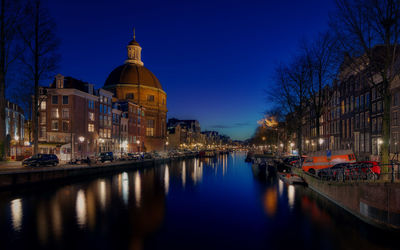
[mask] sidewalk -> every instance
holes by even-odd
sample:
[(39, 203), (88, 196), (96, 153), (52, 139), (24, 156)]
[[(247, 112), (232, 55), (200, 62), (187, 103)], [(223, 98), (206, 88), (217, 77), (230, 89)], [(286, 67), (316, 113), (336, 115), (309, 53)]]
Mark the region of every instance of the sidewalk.
[(22, 164), (22, 162), (20, 161), (0, 161), (0, 171), (7, 170), (19, 169), (23, 169)]

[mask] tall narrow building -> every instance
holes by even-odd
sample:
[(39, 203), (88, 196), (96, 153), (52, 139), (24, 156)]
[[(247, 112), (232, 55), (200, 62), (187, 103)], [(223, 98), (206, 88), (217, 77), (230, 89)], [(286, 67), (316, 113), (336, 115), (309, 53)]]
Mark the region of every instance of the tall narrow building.
[[(144, 65), (141, 59), (141, 53), (142, 49), (133, 35), (133, 39), (127, 46), (127, 58), (123, 65), (117, 67), (110, 73), (105, 83), (103, 88), (114, 93), (114, 97), (120, 100), (125, 100), (133, 102), (146, 109), (145, 113), (144, 113), (146, 124), (143, 128), (146, 128), (146, 137), (144, 147), (145, 151), (159, 150), (163, 150), (164, 148), (166, 136), (166, 116), (167, 112), (166, 101), (167, 96), (156, 76), (148, 69)], [(141, 144), (144, 142), (137, 142)]]

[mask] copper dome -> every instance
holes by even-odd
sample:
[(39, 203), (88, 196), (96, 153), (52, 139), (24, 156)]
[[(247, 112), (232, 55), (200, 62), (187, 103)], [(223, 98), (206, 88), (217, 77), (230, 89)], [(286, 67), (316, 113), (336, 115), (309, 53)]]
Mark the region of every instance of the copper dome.
[(163, 89), (159, 81), (152, 72), (145, 67), (140, 65), (127, 63), (118, 67), (112, 71), (105, 82), (104, 87), (106, 88), (113, 85), (122, 84), (129, 84), (145, 86), (161, 89)]

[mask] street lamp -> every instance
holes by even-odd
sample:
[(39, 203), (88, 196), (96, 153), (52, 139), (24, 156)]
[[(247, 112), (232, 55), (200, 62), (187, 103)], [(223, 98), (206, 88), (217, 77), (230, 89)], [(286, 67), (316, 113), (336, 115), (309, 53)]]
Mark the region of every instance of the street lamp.
[(167, 140), (165, 143), (165, 150), (163, 151), (166, 151), (169, 144), (169, 142)]
[(140, 140), (137, 140), (136, 142), (138, 146), (138, 152), (140, 152)]
[(322, 138), (319, 139), (319, 143), (321, 146), (324, 142), (324, 139)]
[(80, 149), (81, 153), (81, 162), (82, 160), (82, 159), (83, 155), (82, 157), (83, 151), (82, 153), (83, 149), (82, 144), (83, 143), (85, 139), (83, 136), (79, 136), (81, 137), (78, 137), (79, 143), (80, 141), (81, 151)]

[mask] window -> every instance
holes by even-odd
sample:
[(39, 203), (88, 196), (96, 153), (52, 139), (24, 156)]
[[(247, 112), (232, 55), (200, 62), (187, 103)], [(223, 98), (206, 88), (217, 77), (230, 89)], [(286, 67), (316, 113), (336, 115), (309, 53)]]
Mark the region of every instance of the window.
[(379, 117), (377, 120), (377, 131), (379, 134), (382, 130), (382, 117)]
[(41, 112), (40, 115), (40, 124), (46, 124), (46, 113), (45, 112)]
[(94, 124), (90, 124), (89, 122), (88, 127), (88, 132), (94, 132)]
[(367, 109), (370, 107), (370, 93), (367, 93), (365, 97), (365, 100), (366, 104), (365, 105)]
[(46, 137), (46, 126), (42, 126), (40, 127), (39, 136), (40, 138), (45, 139)]
[(147, 97), (147, 101), (152, 102), (154, 102), (154, 95), (148, 95)]
[(364, 105), (365, 101), (364, 99), (364, 95), (361, 95), (360, 100), (360, 109), (364, 109)]
[(106, 130), (108, 131), (107, 137), (110, 138), (111, 138), (111, 129)]
[(364, 145), (365, 147), (364, 140), (364, 135), (362, 132), (360, 135), (360, 152), (364, 152)]
[(103, 126), (103, 117), (101, 114), (99, 117), (100, 126)]
[(58, 104), (58, 96), (52, 96), (52, 104)]
[(356, 101), (355, 108), (357, 111), (359, 107), (359, 97), (356, 97)]
[(62, 99), (62, 104), (66, 105), (69, 104), (69, 97), (67, 96), (63, 96)]
[(360, 128), (360, 121), (359, 114), (357, 114), (355, 118), (356, 119), (356, 123), (355, 128), (356, 129)]
[(99, 129), (99, 135), (100, 137), (104, 137), (103, 130), (104, 129)]
[(52, 110), (51, 117), (54, 118), (59, 118), (59, 113), (58, 108), (52, 108)]
[(146, 134), (148, 136), (154, 136), (154, 120), (150, 119), (148, 121), (147, 119), (147, 123)]
[(361, 113), (360, 116), (360, 127), (361, 129), (364, 128), (364, 121), (365, 123), (364, 117), (364, 113)]
[(62, 124), (62, 128), (63, 132), (68, 132), (69, 128), (69, 121), (63, 121)]
[(63, 108), (62, 111), (62, 118), (65, 119), (69, 119), (69, 108)]
[(89, 112), (88, 115), (88, 117), (90, 121), (94, 121), (95, 119), (94, 113), (93, 112)]
[(58, 126), (58, 121), (56, 120), (52, 120), (51, 127), (52, 130), (54, 131), (58, 131), (59, 127)]
[(94, 101), (92, 100), (88, 100), (88, 108), (90, 109), (94, 109)]
[(344, 114), (345, 112), (345, 102), (346, 101), (342, 100), (341, 105), (341, 113)]
[(398, 106), (399, 104), (399, 95), (400, 93), (398, 92), (394, 94), (393, 97), (393, 106)]
[(40, 105), (40, 109), (42, 110), (46, 110), (46, 101), (45, 100), (41, 102)]
[(100, 104), (100, 113), (103, 113), (103, 106), (104, 105)]
[(380, 112), (383, 110), (382, 105), (382, 101), (379, 101), (377, 105), (377, 111)]
[(365, 115), (365, 127), (368, 128), (370, 127), (370, 117), (369, 112), (366, 112)]
[(126, 95), (126, 99), (134, 99), (134, 93), (127, 93)]
[(393, 126), (397, 126), (398, 125), (398, 121), (397, 112), (393, 112), (393, 117), (392, 124)]
[(376, 132), (377, 130), (377, 123), (376, 118), (373, 118), (372, 121), (372, 132)]
[(376, 89), (374, 88), (372, 88), (372, 100), (375, 100), (376, 98)]
[(111, 115), (111, 106), (108, 106), (108, 114)]

